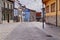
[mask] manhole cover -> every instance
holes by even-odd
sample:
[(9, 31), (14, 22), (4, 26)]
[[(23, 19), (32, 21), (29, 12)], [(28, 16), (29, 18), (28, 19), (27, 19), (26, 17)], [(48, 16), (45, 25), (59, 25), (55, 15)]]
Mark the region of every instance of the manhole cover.
[(46, 35), (46, 37), (54, 37), (51, 35)]

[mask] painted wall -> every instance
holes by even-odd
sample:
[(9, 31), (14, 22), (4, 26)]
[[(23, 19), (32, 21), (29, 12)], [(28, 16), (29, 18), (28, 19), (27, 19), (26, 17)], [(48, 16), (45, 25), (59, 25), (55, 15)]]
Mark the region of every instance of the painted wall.
[[(50, 11), (49, 9), (50, 12), (45, 14), (47, 15), (45, 16), (55, 16), (57, 14), (55, 12), (51, 12), (51, 6), (52, 3), (56, 2), (56, 0), (51, 0), (47, 2), (46, 1), (45, 7), (49, 5), (49, 6)], [(56, 11), (56, 10), (55, 9), (55, 11)]]
[(57, 21), (59, 27), (60, 25), (60, 9), (59, 11), (60, 5), (59, 7), (60, 3), (59, 5), (60, 1), (58, 0), (58, 23)]
[[(45, 6), (48, 6), (49, 4), (49, 13), (46, 13), (46, 23), (48, 23), (56, 25), (56, 12), (51, 12), (51, 4), (57, 1), (53, 0), (49, 0), (51, 1), (46, 2)], [(55, 9), (55, 11), (56, 11), (56, 10)]]
[[(45, 6), (46, 6), (50, 5), (49, 6), (50, 11), (49, 9), (50, 12), (48, 13), (46, 13), (46, 23), (50, 23), (56, 25), (56, 9), (55, 12), (51, 12), (51, 4), (57, 1), (55, 0), (50, 0), (47, 2), (45, 2)], [(60, 16), (59, 5), (59, 0), (57, 0), (58, 2), (57, 6), (58, 4), (58, 14), (57, 12), (58, 16), (58, 23), (57, 21), (59, 27), (60, 25)]]

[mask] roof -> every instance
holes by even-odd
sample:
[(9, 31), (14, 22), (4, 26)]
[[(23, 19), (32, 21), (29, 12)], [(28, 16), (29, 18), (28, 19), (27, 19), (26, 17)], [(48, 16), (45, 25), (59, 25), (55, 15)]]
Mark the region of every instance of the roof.
[(29, 9), (31, 10), (30, 11), (35, 12), (37, 11), (33, 10)]
[(27, 9), (27, 8), (23, 11), (26, 12), (30, 12), (30, 9)]

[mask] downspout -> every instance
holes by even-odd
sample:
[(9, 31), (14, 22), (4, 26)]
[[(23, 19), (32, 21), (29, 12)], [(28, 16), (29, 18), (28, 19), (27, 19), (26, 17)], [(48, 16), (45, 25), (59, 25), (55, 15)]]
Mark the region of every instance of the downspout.
[(58, 15), (58, 0), (56, 0), (56, 28), (58, 25), (58, 17), (57, 19)]

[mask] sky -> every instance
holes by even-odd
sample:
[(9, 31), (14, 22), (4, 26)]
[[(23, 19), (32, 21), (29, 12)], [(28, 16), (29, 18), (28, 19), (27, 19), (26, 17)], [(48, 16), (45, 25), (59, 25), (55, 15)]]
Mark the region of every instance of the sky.
[[(21, 4), (25, 5), (27, 8), (38, 11), (39, 13), (41, 11), (42, 5), (42, 1), (40, 0), (19, 0)], [(17, 5), (14, 5), (18, 8), (19, 5), (16, 3), (18, 2), (14, 3)]]

